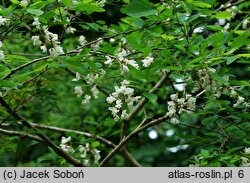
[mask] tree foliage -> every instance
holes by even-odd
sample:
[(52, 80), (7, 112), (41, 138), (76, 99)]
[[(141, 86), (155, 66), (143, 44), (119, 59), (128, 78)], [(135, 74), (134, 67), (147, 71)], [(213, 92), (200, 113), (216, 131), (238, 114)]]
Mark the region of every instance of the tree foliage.
[(250, 23), (249, 12), (250, 2), (242, 0), (229, 1), (203, 0), (170, 0), (166, 1), (132, 0), (115, 1), (111, 0), (46, 0), (9, 0), (4, 0), (0, 7), (0, 136), (1, 147), (0, 152), (0, 166), (250, 166), (250, 137), (249, 92)]

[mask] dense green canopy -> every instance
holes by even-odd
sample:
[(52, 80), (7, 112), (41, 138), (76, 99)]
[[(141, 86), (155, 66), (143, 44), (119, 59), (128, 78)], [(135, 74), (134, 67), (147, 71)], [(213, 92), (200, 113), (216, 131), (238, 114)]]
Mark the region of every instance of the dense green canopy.
[(242, 0), (223, 1), (209, 0), (163, 0), (159, 1), (139, 0), (125, 0), (121, 1), (109, 0), (21, 0), (3, 0), (0, 7), (0, 166), (250, 166), (250, 116), (249, 109), (250, 89), (249, 67), (250, 47), (250, 2)]

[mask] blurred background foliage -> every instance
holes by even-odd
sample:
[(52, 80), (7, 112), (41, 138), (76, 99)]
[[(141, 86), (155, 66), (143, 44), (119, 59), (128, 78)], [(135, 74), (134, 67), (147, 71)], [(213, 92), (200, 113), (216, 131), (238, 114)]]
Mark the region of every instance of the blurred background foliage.
[[(159, 77), (155, 72), (160, 69), (166, 69), (174, 73), (170, 75), (173, 81), (177, 78), (186, 78), (190, 77), (189, 67), (203, 67), (199, 60), (215, 59), (209, 66), (218, 69), (221, 76), (214, 76), (217, 81), (222, 83), (240, 86), (240, 94), (249, 99), (249, 21), (243, 25), (243, 20), (249, 20), (250, 1), (230, 1), (235, 6), (222, 7), (230, 2), (228, 1), (205, 0), (201, 1), (176, 1), (163, 1), (151, 0), (150, 5), (154, 8), (147, 11), (150, 15), (141, 16), (136, 14), (138, 7), (129, 7), (130, 0), (119, 1), (107, 0), (104, 6), (99, 9), (95, 6), (81, 7), (83, 11), (73, 8), (68, 11), (74, 18), (70, 25), (78, 30), (73, 34), (65, 34), (66, 18), (69, 14), (63, 15), (63, 9), (72, 1), (31, 1), (29, 6), (20, 5), (20, 1), (14, 0), (10, 1), (2, 0), (0, 15), (11, 18), (12, 30), (1, 29), (1, 38), (4, 38), (4, 51), (7, 57), (1, 62), (0, 71), (0, 77), (5, 76), (11, 69), (29, 61), (44, 56), (37, 47), (32, 45), (31, 36), (40, 31), (28, 28), (32, 26), (33, 19), (39, 12), (27, 13), (27, 9), (39, 9), (44, 13), (38, 18), (43, 24), (47, 24), (51, 32), (56, 33), (60, 36), (63, 48), (68, 51), (80, 46), (77, 42), (80, 35), (84, 35), (89, 42), (104, 36), (110, 36), (114, 34), (111, 30), (118, 32), (132, 31), (131, 33), (119, 34), (114, 43), (110, 43), (107, 38), (98, 52), (113, 54), (117, 51), (121, 37), (125, 37), (129, 46), (140, 53), (135, 53), (135, 58), (145, 56), (152, 52), (156, 60), (148, 70), (139, 71), (130, 67), (130, 73), (124, 75), (125, 79), (129, 77), (138, 94), (142, 91), (149, 91), (156, 82)], [(194, 164), (201, 166), (241, 166), (240, 161), (245, 147), (249, 147), (250, 141), (249, 137), (250, 123), (249, 110), (243, 110), (238, 111), (232, 108), (232, 102), (227, 95), (217, 100), (209, 99), (210, 94), (206, 92), (205, 97), (197, 100), (198, 105), (202, 106), (193, 114), (182, 114), (179, 125), (164, 123), (154, 126), (139, 134), (127, 144), (127, 150), (144, 166), (187, 166)], [(105, 57), (101, 55), (94, 56), (95, 68), (90, 68), (92, 60), (87, 58), (83, 63), (81, 59), (92, 51), (87, 47), (81, 54), (67, 57), (50, 58), (27, 67), (20, 71), (8, 80), (0, 80), (1, 93), (7, 93), (6, 100), (23, 116), (31, 122), (87, 132), (102, 136), (115, 143), (120, 141), (120, 122), (114, 122), (111, 115), (106, 109), (110, 106), (106, 103), (105, 94), (101, 93), (99, 98), (91, 101), (90, 105), (81, 105), (81, 98), (76, 97), (73, 89), (77, 84), (71, 80), (75, 77), (74, 73), (66, 72), (68, 68), (85, 76), (90, 72), (96, 72), (104, 66)], [(0, 133), (0, 166), (71, 166), (44, 144), (21, 137), (9, 137)], [(149, 118), (156, 118), (162, 116), (166, 111), (166, 103), (173, 92), (168, 81), (161, 90), (157, 91), (157, 95), (149, 96), (149, 104), (143, 108)], [(101, 156), (105, 157), (112, 149), (94, 139), (67, 132), (41, 131), (46, 134), (59, 146), (62, 136), (72, 136), (72, 146), (89, 143), (101, 150)], [(113, 83), (119, 83), (120, 72), (118, 68), (113, 66), (107, 70), (107, 78), (101, 78), (98, 82), (102, 88), (110, 93), (113, 91)], [(1, 105), (0, 112), (0, 124), (9, 123), (8, 129), (33, 132), (29, 129), (16, 125), (16, 120), (7, 113)], [(119, 154), (109, 161), (108, 166), (132, 166)], [(231, 55), (239, 55), (235, 60), (226, 60), (235, 58), (217, 59), (221, 54), (232, 50), (234, 45), (236, 50)], [(134, 129), (145, 113), (141, 110), (131, 123), (130, 130)], [(28, 80), (40, 73), (48, 66), (50, 68), (33, 81)], [(244, 31), (248, 32), (245, 38), (234, 40)], [(188, 65), (192, 61), (198, 57), (198, 62)], [(198, 49), (202, 54), (198, 56), (194, 54)], [(230, 77), (231, 81), (225, 81), (224, 76)], [(152, 15), (151, 11), (157, 11), (159, 15)], [(89, 93), (90, 87), (83, 85)], [(240, 44), (239, 49), (233, 44)], [(58, 19), (62, 21), (53, 21), (53, 18)], [(177, 38), (183, 36), (183, 41)], [(202, 31), (195, 29), (202, 27)], [(147, 46), (149, 39), (151, 46)], [(226, 132), (226, 136), (219, 135)], [(210, 16), (201, 16), (203, 13)], [(137, 2), (149, 2), (145, 0)], [(236, 12), (233, 17), (232, 11)], [(185, 36), (182, 31), (186, 32)]]

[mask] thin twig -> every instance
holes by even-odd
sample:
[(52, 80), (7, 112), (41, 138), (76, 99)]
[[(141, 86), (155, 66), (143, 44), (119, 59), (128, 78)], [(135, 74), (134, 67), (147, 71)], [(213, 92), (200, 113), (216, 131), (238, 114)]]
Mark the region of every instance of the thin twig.
[(26, 132), (22, 132), (14, 131), (7, 130), (0, 128), (0, 133), (5, 135), (12, 136), (19, 136), (21, 138), (28, 138), (36, 141), (43, 142), (45, 141), (41, 138), (37, 136), (33, 135), (30, 134)]

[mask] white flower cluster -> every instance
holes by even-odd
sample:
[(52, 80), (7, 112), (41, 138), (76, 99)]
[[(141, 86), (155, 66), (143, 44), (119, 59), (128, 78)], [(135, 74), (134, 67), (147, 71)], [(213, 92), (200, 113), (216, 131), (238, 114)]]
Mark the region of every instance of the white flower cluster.
[(65, 32), (68, 34), (74, 34), (76, 30), (76, 29), (70, 26), (68, 27), (67, 27)]
[(100, 7), (104, 7), (105, 5), (106, 2), (107, 4), (107, 0), (99, 0), (98, 3)]
[(42, 29), (44, 33), (45, 42), (52, 45), (52, 48), (49, 49), (49, 52), (52, 57), (55, 57), (59, 55), (59, 54), (63, 54), (64, 53), (63, 49), (60, 45), (60, 41), (58, 39), (58, 35), (53, 33), (48, 30), (47, 26), (43, 26), (43, 29)]
[[(58, 35), (53, 33), (49, 31), (47, 26), (43, 26), (42, 29), (43, 34), (45, 42), (48, 46), (49, 44), (51, 48), (48, 51), (46, 45), (43, 45), (41, 39), (40, 41), (40, 36), (32, 36), (31, 39), (32, 40), (34, 45), (40, 46), (40, 50), (41, 49), (43, 53), (45, 53), (49, 52), (49, 54), (53, 57), (55, 57), (59, 55), (64, 53), (63, 49), (60, 45), (60, 42), (58, 38)], [(40, 23), (38, 18), (36, 17), (35, 16), (33, 23), (31, 24), (37, 27), (35, 28), (41, 29), (41, 23)]]
[(103, 43), (103, 39), (101, 38), (99, 38), (96, 42), (91, 44), (91, 46), (93, 49), (95, 51), (99, 49), (101, 44)]
[(184, 112), (191, 113), (196, 110), (196, 98), (192, 97), (190, 94), (186, 94), (185, 97), (186, 98), (178, 98), (178, 94), (172, 94), (170, 97), (171, 99), (172, 100), (167, 102), (168, 106), (168, 111), (166, 115), (169, 117), (170, 117), (170, 122), (173, 124), (177, 124), (179, 123), (178, 114), (182, 114)]
[(244, 151), (246, 155), (247, 154), (250, 154), (250, 147), (245, 147)]
[(149, 67), (154, 60), (154, 58), (149, 56), (146, 57), (146, 58), (142, 60), (144, 68), (145, 67)]
[(5, 57), (4, 52), (1, 50), (2, 46), (2, 42), (0, 40), (0, 60), (4, 59)]
[(249, 159), (245, 157), (241, 157), (242, 163), (242, 167), (250, 167), (250, 160)]
[(5, 18), (4, 19), (1, 15), (0, 18), (0, 26), (3, 25), (7, 24), (9, 21), (9, 19)]
[[(128, 65), (130, 65), (137, 69), (139, 69), (139, 65), (138, 64), (134, 59), (130, 59), (126, 58), (130, 53), (131, 52), (124, 50), (126, 49), (121, 48), (118, 53), (116, 57), (114, 58), (111, 58), (111, 56), (104, 56), (106, 57), (106, 61), (104, 63), (110, 66), (111, 66), (115, 59), (116, 58), (118, 61), (120, 65), (121, 71), (122, 74), (129, 71)], [(149, 67), (154, 60), (154, 58), (149, 56), (146, 57), (146, 58), (142, 60), (144, 68), (145, 67)]]
[(250, 104), (244, 100), (246, 99), (238, 94), (237, 93), (231, 86), (230, 91), (230, 97), (236, 99), (237, 99), (236, 103), (232, 106), (235, 107), (235, 108), (241, 105), (247, 108), (249, 108), (250, 106)]
[(130, 82), (126, 80), (125, 80), (121, 82), (121, 86), (115, 86), (115, 91), (106, 98), (107, 103), (112, 104), (114, 103), (114, 107), (110, 107), (108, 108), (111, 112), (113, 116), (115, 121), (118, 121), (120, 118), (123, 119), (127, 118), (128, 116), (127, 110), (121, 108), (127, 107), (129, 111), (130, 110), (133, 108), (135, 102), (136, 103), (142, 97), (140, 96), (133, 96), (134, 94), (134, 89), (129, 87), (128, 86), (128, 85)]
[[(117, 55), (117, 59), (120, 65), (121, 70), (122, 74), (129, 71), (129, 69), (127, 65), (130, 65), (136, 68), (137, 69), (139, 69), (139, 65), (137, 64), (135, 60), (131, 59), (127, 59), (126, 57), (129, 53), (129, 52), (122, 48), (121, 48), (118, 53)], [(106, 61), (104, 63), (111, 66), (114, 60), (114, 58), (109, 57), (111, 56), (106, 56)]]
[(79, 152), (81, 153), (80, 157), (84, 159), (83, 162), (86, 166), (90, 166), (90, 157), (88, 156), (93, 156), (94, 160), (94, 163), (97, 164), (98, 164), (98, 163), (101, 158), (100, 154), (100, 150), (94, 148), (90, 148), (90, 147), (89, 143), (86, 143), (85, 146), (79, 145)]
[(67, 138), (63, 136), (61, 140), (61, 142), (60, 147), (66, 152), (71, 154), (75, 152), (75, 150), (69, 145), (67, 144), (71, 141), (71, 137), (70, 136)]
[(216, 70), (212, 68), (208, 68), (210, 69), (202, 69), (198, 70), (197, 75), (198, 73), (198, 80), (195, 80), (194, 87), (192, 91), (190, 92), (194, 93), (200, 90), (201, 89), (205, 89), (210, 90), (210, 92), (214, 93), (215, 89), (215, 82), (213, 79), (212, 80), (210, 75), (211, 71), (212, 73), (216, 72)]
[(40, 29), (41, 22), (40, 24), (38, 17), (35, 17), (33, 22), (32, 25), (36, 26), (36, 28)]
[[(96, 99), (99, 97), (99, 88), (98, 90), (96, 83), (95, 85), (95, 80), (102, 76), (106, 74), (106, 73), (102, 68), (101, 70), (100, 68), (99, 73), (94, 73), (96, 74), (90, 73), (86, 75), (88, 76), (84, 77), (83, 77), (79, 74), (81, 73), (76, 72), (76, 77), (71, 81), (80, 81), (82, 79), (88, 84), (92, 86), (90, 91), (91, 91), (93, 97)], [(81, 97), (84, 93), (82, 86), (75, 86), (74, 89), (77, 96), (77, 97)], [(82, 104), (88, 104), (90, 102), (91, 96), (87, 94), (83, 97)]]
[(20, 2), (26, 6), (28, 6), (28, 5), (30, 2), (30, 0), (23, 0)]
[(85, 39), (85, 35), (84, 37), (83, 35), (79, 37), (79, 42), (81, 46), (84, 46), (87, 42), (86, 37)]

